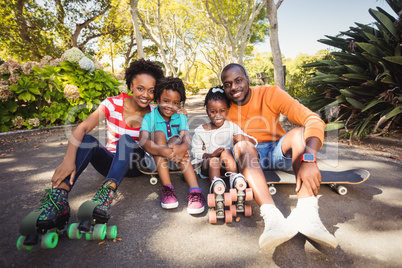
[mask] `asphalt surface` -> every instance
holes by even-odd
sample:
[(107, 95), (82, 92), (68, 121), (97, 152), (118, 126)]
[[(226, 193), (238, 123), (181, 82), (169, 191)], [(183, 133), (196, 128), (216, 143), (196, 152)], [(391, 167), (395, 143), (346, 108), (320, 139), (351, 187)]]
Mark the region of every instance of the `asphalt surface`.
[[(238, 222), (226, 224), (221, 221), (214, 225), (209, 223), (207, 211), (198, 216), (190, 216), (186, 210), (188, 186), (177, 176), (171, 176), (179, 201), (179, 207), (171, 212), (160, 207), (160, 184), (150, 185), (148, 176), (125, 178), (118, 190), (120, 196), (113, 202), (111, 224), (117, 225), (119, 241), (103, 241), (70, 240), (66, 237), (60, 237), (58, 247), (46, 251), (37, 246), (30, 251), (17, 251), (16, 244), (19, 234), (19, 224), (26, 215), (37, 208), (46, 188), (50, 188), (50, 179), (55, 169), (62, 161), (71, 129), (58, 130), (18, 133), (0, 136), (0, 176), (2, 184), (0, 188), (0, 228), (2, 235), (0, 239), (0, 267), (109, 267), (113, 266), (128, 267), (402, 267), (402, 166), (400, 158), (394, 159), (384, 152), (345, 145), (334, 141), (337, 137), (328, 137), (319, 157), (321, 169), (340, 170), (363, 168), (371, 173), (370, 179), (362, 184), (347, 186), (348, 194), (342, 197), (326, 186), (321, 187), (319, 201), (321, 218), (325, 226), (337, 238), (339, 245), (336, 249), (329, 249), (313, 243), (300, 234), (269, 252), (262, 252), (258, 246), (258, 240), (265, 226), (255, 201), (251, 201), (253, 215), (248, 218), (241, 215)], [(76, 222), (76, 215), (79, 205), (92, 198), (105, 179), (90, 165), (79, 179), (69, 198), (71, 209), (70, 223)], [(286, 218), (297, 203), (293, 185), (278, 185), (274, 200)], [(202, 106), (204, 95), (189, 97), (188, 105), (190, 128), (194, 128), (205, 121), (205, 110)], [(102, 141), (105, 137), (105, 128), (101, 127), (91, 132)], [(209, 188), (208, 181), (198, 179), (205, 196)]]

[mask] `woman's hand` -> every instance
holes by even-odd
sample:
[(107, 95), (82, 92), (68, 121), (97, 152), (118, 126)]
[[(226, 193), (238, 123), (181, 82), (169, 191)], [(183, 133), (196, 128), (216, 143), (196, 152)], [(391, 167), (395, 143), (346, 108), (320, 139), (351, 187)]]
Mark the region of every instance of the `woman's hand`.
[(187, 110), (183, 107), (178, 110), (177, 111), (178, 114), (184, 114), (187, 118), (188, 116)]
[(63, 161), (58, 167), (55, 171), (52, 178), (52, 188), (58, 188), (65, 178), (70, 175), (70, 179), (69, 184), (72, 185), (74, 181), (76, 172), (76, 167), (74, 161), (64, 160)]

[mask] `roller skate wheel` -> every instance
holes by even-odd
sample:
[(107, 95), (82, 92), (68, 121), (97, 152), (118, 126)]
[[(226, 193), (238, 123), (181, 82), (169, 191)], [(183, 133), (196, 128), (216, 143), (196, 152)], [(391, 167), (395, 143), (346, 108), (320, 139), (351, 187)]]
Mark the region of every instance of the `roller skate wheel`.
[(252, 215), (252, 209), (250, 205), (245, 205), (244, 208), (244, 213), (245, 217), (251, 217)]
[(230, 191), (229, 191), (231, 195), (232, 201), (232, 202), (236, 202), (237, 200), (237, 190), (235, 189), (230, 189)]
[(104, 224), (96, 224), (93, 231), (93, 236), (94, 240), (104, 240), (107, 232), (107, 226)]
[(216, 211), (214, 210), (210, 210), (208, 214), (209, 218), (209, 223), (213, 224), (217, 223), (217, 218)]
[(213, 207), (215, 207), (216, 203), (215, 205), (216, 200), (215, 198), (215, 194), (208, 194), (207, 198), (208, 206), (212, 208)]
[(107, 229), (106, 237), (109, 239), (115, 239), (117, 236), (117, 226), (113, 225), (114, 226), (108, 226)]
[(43, 235), (41, 243), (41, 247), (44, 249), (51, 249), (56, 247), (58, 242), (58, 234), (54, 232), (50, 233), (48, 233)]
[(155, 177), (151, 177), (150, 180), (150, 184), (152, 185), (156, 185), (158, 181), (159, 180)]
[(232, 223), (233, 218), (232, 214), (230, 210), (226, 210), (225, 213), (225, 223)]
[(82, 234), (78, 228), (79, 224), (78, 223), (74, 223), (69, 226), (67, 234), (68, 234), (69, 239), (81, 239), (82, 235)]
[(232, 203), (232, 195), (229, 193), (224, 193), (224, 202), (225, 206), (230, 206)]
[(253, 192), (251, 188), (247, 188), (245, 191), (245, 201), (252, 201), (253, 199)]
[(90, 240), (94, 240), (94, 237), (92, 233), (87, 233), (85, 234), (85, 238), (88, 242)]
[(233, 217), (236, 217), (237, 215), (237, 210), (236, 205), (232, 205), (230, 206), (230, 210), (231, 212)]
[(17, 241), (17, 249), (18, 251), (22, 251), (26, 250), (27, 251), (31, 250), (34, 246), (30, 245), (28, 246), (23, 244), (25, 240), (26, 237), (24, 236), (20, 236), (18, 240)]

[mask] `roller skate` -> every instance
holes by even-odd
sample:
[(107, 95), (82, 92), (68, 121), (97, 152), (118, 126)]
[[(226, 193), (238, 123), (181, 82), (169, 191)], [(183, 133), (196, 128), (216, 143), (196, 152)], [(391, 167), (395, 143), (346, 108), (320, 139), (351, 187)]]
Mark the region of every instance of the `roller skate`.
[(36, 210), (27, 215), (22, 221), (20, 225), (19, 231), (21, 235), (17, 242), (17, 250), (31, 250), (36, 244), (40, 243), (42, 248), (48, 249), (57, 247), (59, 235), (63, 234), (66, 230), (70, 215), (70, 209), (67, 198), (69, 193), (63, 189), (47, 189), (41, 200), (41, 206)]
[(215, 177), (211, 184), (210, 189), (210, 193), (207, 197), (208, 206), (213, 209), (209, 209), (209, 222), (212, 224), (217, 223), (217, 219), (224, 219), (226, 223), (231, 223), (233, 218), (232, 213), (234, 212), (229, 210), (225, 210), (225, 206), (230, 206), (232, 203), (232, 199), (229, 193), (225, 193), (226, 187), (225, 182), (220, 178)]
[(232, 201), (236, 203), (232, 205), (230, 210), (233, 212), (233, 217), (236, 217), (237, 213), (244, 213), (245, 216), (248, 217), (252, 216), (252, 209), (250, 205), (246, 205), (245, 202), (253, 200), (253, 192), (251, 188), (247, 188), (247, 182), (245, 177), (240, 173), (226, 172), (225, 175), (230, 178), (230, 194)]
[(108, 181), (102, 186), (91, 200), (84, 202), (80, 207), (77, 213), (77, 218), (79, 222), (71, 224), (68, 229), (68, 237), (71, 239), (80, 239), (84, 233), (87, 240), (104, 240), (105, 238), (114, 239), (117, 237), (117, 226), (107, 226), (107, 223), (110, 218), (110, 206), (113, 201), (115, 193), (115, 189), (108, 185), (112, 182)]

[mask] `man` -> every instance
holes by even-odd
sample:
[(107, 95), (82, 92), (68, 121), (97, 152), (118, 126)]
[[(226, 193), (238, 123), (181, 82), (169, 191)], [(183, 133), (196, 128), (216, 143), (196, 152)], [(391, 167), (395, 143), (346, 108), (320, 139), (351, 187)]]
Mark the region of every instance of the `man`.
[[(277, 86), (271, 86), (249, 87), (249, 78), (244, 67), (238, 64), (229, 64), (223, 70), (221, 76), (225, 93), (232, 102), (228, 115), (228, 119), (239, 125), (245, 133), (258, 139), (257, 149), (247, 141), (238, 142), (234, 149), (235, 156), (238, 161), (240, 172), (247, 178), (249, 185), (253, 190), (256, 202), (260, 205), (260, 211), (265, 223), (265, 229), (259, 240), (260, 247), (267, 250), (272, 249), (295, 236), (298, 232), (315, 241), (324, 245), (335, 248), (337, 244), (335, 237), (326, 230), (318, 215), (318, 201), (317, 196), (321, 180), (321, 175), (316, 162), (316, 156), (323, 143), (325, 123), (320, 119), (318, 115), (312, 112)], [(298, 200), (297, 206), (286, 220), (283, 215), (276, 207), (268, 188), (262, 169), (288, 169), (292, 166), (296, 176), (296, 189)], [(287, 116), (290, 121), (301, 126), (286, 133), (279, 123), (280, 114)]]

